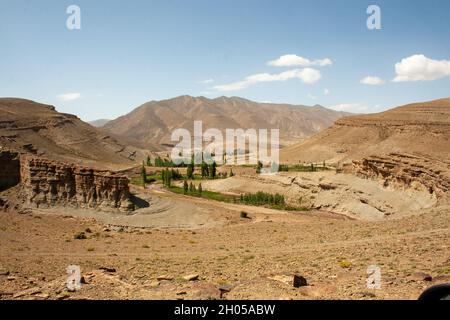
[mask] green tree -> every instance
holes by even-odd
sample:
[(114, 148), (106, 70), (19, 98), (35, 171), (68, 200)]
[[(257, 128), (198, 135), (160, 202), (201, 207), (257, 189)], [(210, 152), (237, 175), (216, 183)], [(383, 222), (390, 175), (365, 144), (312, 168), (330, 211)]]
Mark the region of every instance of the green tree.
[(198, 187), (198, 192), (201, 197), (202, 194), (202, 190), (203, 192), (201, 182)]
[(209, 170), (209, 177), (213, 179), (216, 177), (216, 171), (217, 165), (215, 161), (211, 164), (210, 163)]
[(188, 165), (187, 170), (187, 178), (189, 179), (193, 179), (194, 175), (194, 166), (192, 163)]
[(145, 187), (145, 183), (147, 182), (146, 170), (144, 164), (143, 164), (141, 168), (141, 177), (143, 186)]
[(257, 174), (261, 173), (261, 168), (262, 170), (263, 165), (261, 161), (258, 161), (256, 171)]
[(146, 165), (148, 166), (152, 166), (151, 160), (149, 156), (147, 155), (146, 161)]
[(184, 194), (186, 194), (188, 193), (188, 188), (189, 188), (188, 184), (186, 180), (185, 179), (183, 184)]
[(202, 162), (201, 167), (201, 174), (202, 178), (208, 177), (209, 175), (208, 165), (204, 162)]
[(234, 170), (230, 169), (230, 177), (233, 177), (234, 175), (233, 171)]

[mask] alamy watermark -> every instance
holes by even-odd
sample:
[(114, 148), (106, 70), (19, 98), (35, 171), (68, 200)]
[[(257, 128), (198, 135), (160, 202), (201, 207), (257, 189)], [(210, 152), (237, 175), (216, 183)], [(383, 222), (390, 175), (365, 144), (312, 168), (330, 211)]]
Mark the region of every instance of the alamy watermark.
[(371, 5), (367, 8), (366, 13), (370, 15), (367, 19), (366, 24), (368, 29), (371, 30), (379, 30), (382, 28), (381, 25), (381, 10), (379, 6), (377, 5)]
[(79, 6), (75, 5), (71, 5), (67, 7), (66, 12), (69, 15), (66, 20), (66, 25), (67, 29), (72, 30), (80, 30), (81, 28), (81, 10)]
[(367, 275), (368, 275), (366, 284), (368, 289), (381, 289), (381, 269), (379, 266), (375, 265), (370, 265), (367, 269)]
[(67, 270), (68, 276), (66, 282), (67, 289), (70, 291), (75, 291), (81, 289), (81, 270), (80, 266), (76, 265), (68, 265)]
[[(221, 130), (214, 128), (209, 128), (203, 132), (203, 121), (194, 121), (194, 137), (189, 130), (182, 128), (175, 129), (172, 133), (171, 138), (171, 142), (178, 142), (171, 152), (171, 159), (176, 165), (193, 163), (198, 165), (204, 162), (208, 164), (215, 162), (218, 164), (241, 165), (263, 163), (263, 167), (260, 173), (265, 174), (278, 172), (279, 164), (279, 129), (270, 129), (270, 136), (268, 129), (225, 129), (225, 138)], [(205, 141), (208, 145), (204, 146)]]

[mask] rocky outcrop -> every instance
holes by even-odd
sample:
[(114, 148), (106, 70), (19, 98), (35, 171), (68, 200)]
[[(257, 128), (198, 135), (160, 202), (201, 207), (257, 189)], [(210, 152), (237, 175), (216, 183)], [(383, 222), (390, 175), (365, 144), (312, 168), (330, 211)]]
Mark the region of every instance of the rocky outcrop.
[(8, 187), (20, 182), (20, 196), (24, 198), (25, 206), (39, 208), (57, 206), (68, 206), (80, 208), (89, 208), (105, 210), (118, 210), (126, 212), (134, 210), (134, 206), (130, 199), (128, 180), (125, 176), (106, 170), (99, 170), (50, 160), (16, 153), (9, 151), (0, 151), (0, 158), (2, 183), (8, 183)]
[(435, 196), (440, 200), (448, 199), (450, 190), (450, 164), (443, 162), (427, 158), (404, 154), (392, 153), (386, 156), (372, 156), (354, 162), (344, 170), (348, 172), (353, 173), (360, 177), (379, 180), (382, 182), (385, 187), (391, 187), (399, 189), (408, 189), (410, 188), (421, 191), (425, 191)]
[(19, 183), (20, 177), (20, 164), (19, 155), (17, 152), (6, 150), (0, 150), (0, 191), (15, 185)]
[(66, 205), (84, 208), (119, 209), (123, 211), (132, 211), (134, 207), (130, 200), (130, 196), (127, 178), (106, 170), (98, 170), (36, 158), (25, 157), (21, 158), (21, 181), (26, 191), (28, 205), (37, 206), (35, 207), (61, 205), (66, 206)]

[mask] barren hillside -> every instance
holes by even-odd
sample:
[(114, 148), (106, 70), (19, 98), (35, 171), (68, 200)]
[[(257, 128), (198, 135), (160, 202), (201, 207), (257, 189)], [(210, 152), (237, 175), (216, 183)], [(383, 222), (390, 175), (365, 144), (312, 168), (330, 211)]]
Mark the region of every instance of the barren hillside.
[(314, 161), (321, 161), (326, 160), (339, 161), (392, 153), (405, 153), (434, 158), (446, 162), (450, 161), (450, 99), (441, 99), (433, 101), (411, 104), (395, 108), (381, 113), (348, 117), (339, 120), (330, 128), (314, 136), (308, 140), (291, 146), (281, 151), (281, 158), (283, 162)]
[(84, 122), (74, 115), (57, 112), (53, 106), (38, 103), (29, 100), (13, 98), (0, 98), (0, 148), (12, 148), (19, 151), (46, 157), (47, 158), (79, 163), (108, 165), (109, 164), (133, 164), (135, 160), (141, 161), (143, 155), (136, 147), (130, 147), (127, 143), (117, 139), (111, 135), (103, 132)]
[(221, 130), (228, 128), (234, 129), (241, 128), (267, 129), (280, 128), (280, 145), (288, 145), (295, 141), (312, 135), (330, 126), (336, 120), (349, 114), (326, 109), (320, 106), (308, 107), (283, 104), (259, 103), (236, 97), (221, 97), (214, 99), (202, 97), (181, 96), (173, 99), (158, 101), (152, 101), (145, 103), (128, 114), (107, 123), (103, 128), (108, 131), (139, 142), (142, 147), (150, 148), (153, 143), (163, 144), (171, 144), (170, 137), (172, 130), (179, 128), (186, 128), (192, 132), (194, 120), (203, 120), (203, 130), (210, 128), (217, 128)]

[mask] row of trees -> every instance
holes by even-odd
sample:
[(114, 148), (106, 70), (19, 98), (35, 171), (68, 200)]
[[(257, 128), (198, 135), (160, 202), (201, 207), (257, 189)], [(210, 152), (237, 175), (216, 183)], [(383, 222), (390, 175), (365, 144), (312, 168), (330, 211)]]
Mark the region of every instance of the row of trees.
[(191, 181), (189, 185), (185, 179), (183, 185), (183, 190), (184, 194), (199, 195), (200, 197), (203, 191), (201, 183), (199, 185), (197, 189), (195, 185)]
[(172, 170), (166, 169), (161, 172), (161, 179), (163, 183), (163, 186), (170, 188), (172, 180), (179, 180), (183, 178), (182, 174), (179, 173), (178, 168), (177, 170), (171, 169)]
[(263, 205), (267, 204), (274, 205), (285, 205), (285, 201), (284, 196), (277, 193), (275, 194), (268, 193), (260, 191), (256, 193), (248, 193), (242, 194), (240, 195), (240, 199), (241, 203), (253, 205)]

